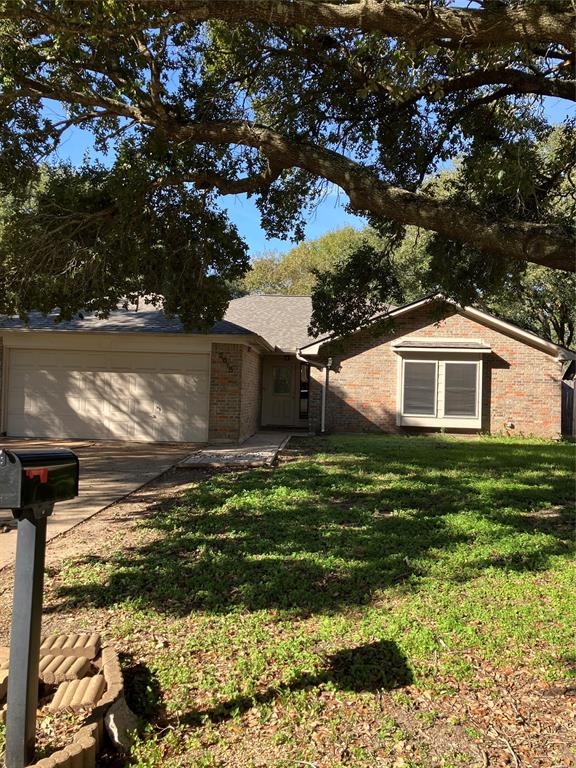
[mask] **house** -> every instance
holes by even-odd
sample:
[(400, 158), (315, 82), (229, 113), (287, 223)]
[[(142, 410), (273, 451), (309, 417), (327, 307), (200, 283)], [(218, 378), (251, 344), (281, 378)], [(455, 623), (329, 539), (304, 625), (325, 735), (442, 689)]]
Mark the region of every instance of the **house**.
[(309, 297), (251, 295), (232, 301), (225, 316), (207, 333), (185, 333), (178, 319), (168, 319), (150, 304), (135, 310), (118, 310), (105, 319), (88, 316), (55, 324), (53, 316), (32, 315), (28, 327), (17, 318), (0, 318), (1, 393), (0, 432), (13, 437), (112, 439), (167, 442), (241, 442), (261, 427), (308, 428), (315, 431), (356, 431), (415, 432), (441, 429), (458, 432), (484, 431), (557, 437), (561, 429), (561, 384), (564, 368), (576, 355), (529, 332), (477, 309), (460, 307), (436, 295), (375, 316), (368, 325), (345, 338), (328, 336), (314, 340), (307, 335), (312, 305)]

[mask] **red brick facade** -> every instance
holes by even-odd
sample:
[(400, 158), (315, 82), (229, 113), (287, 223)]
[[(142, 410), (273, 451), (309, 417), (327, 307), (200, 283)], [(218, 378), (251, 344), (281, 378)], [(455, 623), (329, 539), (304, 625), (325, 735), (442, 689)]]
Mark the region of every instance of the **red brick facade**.
[(209, 440), (217, 442), (241, 442), (256, 431), (259, 423), (260, 403), (260, 356), (252, 349), (239, 344), (217, 344), (212, 344), (210, 387)]
[(243, 347), (242, 356), (241, 406), (240, 411), (240, 442), (253, 434), (258, 430), (260, 422), (261, 396), (261, 356), (250, 347)]
[[(484, 356), (482, 391), (482, 431), (557, 438), (561, 430), (561, 389), (562, 365), (553, 356), (510, 336), (463, 316), (450, 306), (439, 321), (439, 309), (430, 305), (394, 319), (392, 328), (376, 336), (369, 330), (355, 334), (344, 346), (322, 349), (322, 357), (332, 356), (335, 370), (331, 372), (326, 414), (326, 430), (345, 432), (372, 432), (377, 431), (414, 433), (422, 429), (398, 426), (396, 422), (398, 395), (398, 358), (391, 343), (401, 337), (452, 338), (480, 340), (490, 345), (492, 352)], [(319, 429), (322, 372), (313, 368), (311, 372), (311, 424), (313, 429)], [(513, 428), (507, 429), (506, 423), (513, 423)]]

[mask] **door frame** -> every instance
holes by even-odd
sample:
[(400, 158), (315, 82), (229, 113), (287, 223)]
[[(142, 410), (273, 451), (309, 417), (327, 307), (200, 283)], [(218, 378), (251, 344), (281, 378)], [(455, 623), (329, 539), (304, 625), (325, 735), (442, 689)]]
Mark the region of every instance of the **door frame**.
[[(261, 405), (260, 422), (262, 427), (290, 427), (294, 428), (308, 426), (308, 418), (300, 419), (300, 363), (294, 355), (264, 355), (262, 361), (262, 384)], [(267, 398), (274, 395), (266, 390), (272, 384), (273, 368), (282, 366), (283, 364), (290, 365), (292, 373), (291, 382), (291, 417), (289, 422), (276, 422), (267, 418), (267, 409), (269, 405)]]

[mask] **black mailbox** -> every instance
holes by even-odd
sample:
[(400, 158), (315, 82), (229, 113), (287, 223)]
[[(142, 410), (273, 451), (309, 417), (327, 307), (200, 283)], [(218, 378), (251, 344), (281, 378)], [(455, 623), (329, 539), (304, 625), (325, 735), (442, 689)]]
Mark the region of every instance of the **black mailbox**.
[(71, 451), (66, 449), (54, 449), (40, 450), (29, 449), (25, 450), (0, 450), (0, 508), (7, 508), (15, 510), (27, 509), (40, 505), (52, 504), (74, 498), (78, 493), (79, 463), (77, 456)]

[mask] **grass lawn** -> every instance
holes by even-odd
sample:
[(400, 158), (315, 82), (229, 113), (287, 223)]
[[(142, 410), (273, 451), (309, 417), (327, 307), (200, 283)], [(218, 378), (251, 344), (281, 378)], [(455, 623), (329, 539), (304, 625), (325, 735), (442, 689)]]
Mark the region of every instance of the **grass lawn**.
[(132, 751), (131, 766), (273, 766), (451, 768), (458, 766), (574, 766), (575, 671), (574, 446), (533, 440), (429, 438), (362, 436), (293, 440), (277, 469), (215, 474), (189, 486), (183, 495), (157, 508), (114, 537), (95, 546), (92, 556), (68, 560), (51, 578), (55, 601), (52, 612), (90, 609), (90, 621), (106, 625), (106, 635), (124, 651), (131, 705), (150, 720), (147, 732)]

